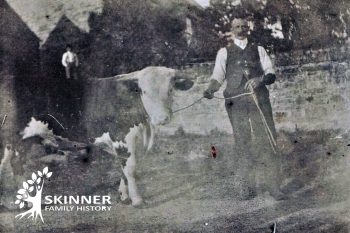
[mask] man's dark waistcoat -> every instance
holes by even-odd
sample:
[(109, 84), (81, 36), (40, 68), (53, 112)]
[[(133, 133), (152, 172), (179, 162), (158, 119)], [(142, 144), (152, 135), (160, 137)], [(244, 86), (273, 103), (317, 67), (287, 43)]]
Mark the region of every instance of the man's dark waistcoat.
[(242, 92), (245, 84), (247, 80), (244, 76), (243, 70), (250, 74), (248, 78), (253, 78), (262, 76), (264, 74), (263, 70), (261, 66), (258, 48), (255, 44), (248, 43), (245, 49), (241, 49), (241, 48), (234, 44), (226, 48), (227, 50), (226, 75), (227, 86), (225, 91), (226, 95), (229, 94), (238, 94)]

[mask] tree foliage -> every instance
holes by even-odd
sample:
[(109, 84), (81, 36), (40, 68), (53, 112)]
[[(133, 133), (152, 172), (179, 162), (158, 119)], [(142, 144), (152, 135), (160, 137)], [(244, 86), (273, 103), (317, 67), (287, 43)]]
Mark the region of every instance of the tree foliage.
[(160, 5), (158, 1), (144, 0), (137, 0), (133, 1), (121, 0), (106, 0), (102, 15), (92, 15), (89, 21), (91, 30), (90, 33), (90, 53), (89, 64), (91, 64), (90, 73), (101, 77), (105, 77), (117, 74), (131, 72), (152, 65), (163, 65), (170, 66), (181, 65), (185, 60), (187, 53), (187, 45), (183, 32), (185, 28), (185, 16), (184, 5), (174, 4), (167, 6)]
[[(282, 50), (290, 49), (292, 40), (294, 24), (292, 17), (293, 13), (293, 8), (288, 1), (276, 1), (272, 0), (268, 1), (259, 1), (255, 0), (237, 1), (222, 0), (220, 1), (216, 1), (207, 9), (207, 13), (211, 19), (214, 25), (213, 30), (216, 31), (223, 45), (227, 43), (228, 38), (227, 34), (230, 30), (232, 20), (237, 17), (247, 17), (252, 22), (251, 27), (252, 30), (250, 36), (251, 40), (267, 48)], [(276, 25), (277, 23), (284, 26), (280, 29), (280, 33), (284, 37), (276, 38), (273, 34), (272, 28), (268, 28), (268, 25)]]
[[(324, 1), (318, 0), (309, 1), (305, 0), (286, 0), (282, 1), (278, 0), (220, 0), (212, 2), (214, 3), (207, 9), (207, 13), (213, 23), (213, 28), (224, 45), (227, 41), (224, 34), (230, 30), (230, 23), (233, 18), (242, 15), (248, 15), (254, 26), (250, 36), (252, 40), (266, 47), (276, 51), (287, 51), (300, 48), (306, 49), (328, 47), (337, 44), (342, 44), (347, 40), (348, 30), (347, 25), (349, 21), (350, 12), (349, 11), (350, 3), (343, 0), (338, 0), (332, 1), (328, 0)], [(277, 36), (273, 29), (277, 24), (279, 27), (280, 33), (283, 37)]]

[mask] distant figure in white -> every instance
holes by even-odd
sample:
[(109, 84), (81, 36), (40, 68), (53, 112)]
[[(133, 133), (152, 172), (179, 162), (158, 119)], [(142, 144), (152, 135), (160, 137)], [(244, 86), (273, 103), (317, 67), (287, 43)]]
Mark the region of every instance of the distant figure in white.
[(78, 65), (79, 67), (79, 62), (77, 54), (72, 51), (72, 46), (68, 44), (66, 47), (66, 52), (63, 54), (62, 59), (62, 64), (65, 68), (66, 74), (66, 79), (70, 79), (72, 75), (75, 80), (78, 79), (77, 71)]

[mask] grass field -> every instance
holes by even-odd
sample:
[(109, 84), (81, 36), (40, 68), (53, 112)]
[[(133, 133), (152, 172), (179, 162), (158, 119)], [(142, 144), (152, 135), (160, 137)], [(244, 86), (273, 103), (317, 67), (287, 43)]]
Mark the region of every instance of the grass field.
[[(349, 141), (346, 135), (338, 136), (337, 132), (315, 131), (283, 134), (279, 140), (282, 158), (283, 177), (277, 177), (283, 181), (283, 190), (291, 196), (287, 200), (276, 201), (266, 193), (248, 201), (239, 201), (235, 195), (234, 177), (237, 166), (232, 148), (232, 136), (219, 134), (210, 136), (186, 135), (177, 135), (157, 138), (155, 146), (150, 153), (138, 159), (139, 169), (137, 173), (137, 180), (146, 204), (138, 209), (120, 202), (117, 190), (121, 173), (118, 164), (112, 156), (96, 151), (89, 157), (76, 157), (71, 155), (61, 160), (46, 162), (42, 160), (42, 156), (47, 156), (45, 150), (33, 142), (27, 152), (24, 167), (23, 181), (33, 171), (48, 165), (53, 172), (52, 180), (46, 184), (44, 192), (70, 195), (83, 194), (108, 195), (112, 197), (113, 206), (111, 212), (53, 212), (43, 211), (45, 223), (24, 219), (20, 221), (14, 220), (14, 215), (20, 211), (3, 208), (0, 214), (0, 232), (55, 232), (60, 233), (77, 232), (187, 232), (271, 232), (268, 225), (277, 222), (277, 232), (328, 232), (349, 232), (350, 227), (349, 172)], [(211, 157), (209, 148), (213, 145), (217, 148), (218, 154), (216, 158)]]

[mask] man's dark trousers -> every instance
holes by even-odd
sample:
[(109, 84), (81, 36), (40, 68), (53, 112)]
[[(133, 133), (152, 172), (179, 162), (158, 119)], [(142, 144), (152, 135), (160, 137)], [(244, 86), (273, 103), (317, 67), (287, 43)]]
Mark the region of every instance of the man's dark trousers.
[(75, 62), (68, 62), (66, 67), (65, 68), (66, 74), (66, 78), (69, 79), (70, 79), (73, 74), (73, 78), (76, 80), (78, 79), (77, 72), (77, 68), (75, 64)]
[[(240, 196), (244, 198), (256, 195), (256, 187), (262, 190), (275, 191), (279, 189), (279, 174), (280, 159), (279, 155), (275, 154), (272, 149), (269, 141), (267, 132), (262, 120), (261, 115), (254, 101), (252, 96), (244, 96), (244, 97), (232, 100), (225, 100), (225, 106), (233, 129), (233, 133), (235, 144), (235, 153), (238, 158), (236, 176), (236, 184), (238, 184), (238, 191)], [(256, 90), (256, 95), (260, 106), (271, 131), (276, 139), (276, 133), (272, 115), (272, 110), (269, 98), (269, 93), (265, 86), (262, 86)], [(247, 92), (242, 85), (235, 90), (236, 94)]]

